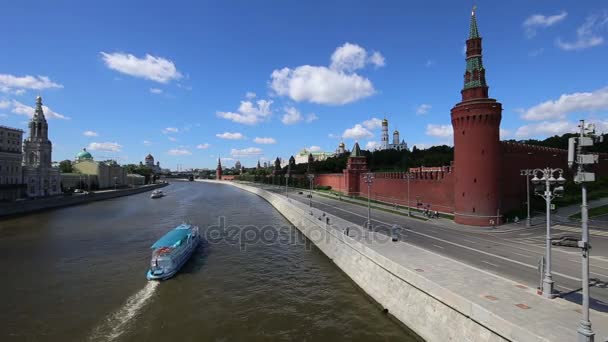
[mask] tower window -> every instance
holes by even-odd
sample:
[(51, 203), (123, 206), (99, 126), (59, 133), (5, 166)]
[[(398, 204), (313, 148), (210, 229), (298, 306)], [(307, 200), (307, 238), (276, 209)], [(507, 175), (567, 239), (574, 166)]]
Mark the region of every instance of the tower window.
[(462, 197), (465, 197), (465, 192), (463, 192), (462, 195)]
[(465, 131), (463, 129), (462, 134), (463, 135), (465, 135)]
[(483, 148), (481, 151), (482, 156), (483, 155), (485, 154), (485, 150)]
[(474, 206), (472, 210), (473, 212), (474, 214), (476, 210), (475, 211), (475, 207)]
[(476, 177), (475, 179), (474, 177), (474, 183), (478, 182), (477, 181)]

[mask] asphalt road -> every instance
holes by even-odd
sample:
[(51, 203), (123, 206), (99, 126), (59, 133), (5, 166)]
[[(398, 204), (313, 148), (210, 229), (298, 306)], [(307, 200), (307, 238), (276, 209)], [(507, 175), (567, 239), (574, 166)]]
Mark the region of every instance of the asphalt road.
[[(423, 221), (379, 210), (372, 209), (371, 219), (374, 231), (388, 233), (393, 223), (403, 227), (400, 238), (404, 241), (463, 262), (534, 288), (539, 287), (540, 277), (538, 270), (538, 261), (545, 253), (545, 230), (543, 226), (507, 233), (491, 233), (469, 232), (458, 229), (447, 228), (433, 223), (433, 220)], [(579, 250), (560, 247), (552, 247), (552, 271), (556, 289), (565, 299), (580, 303), (581, 299), (580, 289), (581, 285), (581, 258)], [(608, 313), (608, 236), (591, 236), (590, 240), (593, 246), (590, 261), (591, 283), (595, 284), (591, 289), (591, 308)], [(367, 219), (367, 207), (337, 200), (314, 194), (312, 200), (313, 206), (331, 215), (362, 225)], [(308, 204), (307, 192), (298, 195), (298, 190), (290, 189), (289, 194), (292, 199)], [(285, 195), (285, 188), (263, 185), (264, 189)], [(554, 237), (565, 235), (576, 235), (576, 233), (555, 229)]]

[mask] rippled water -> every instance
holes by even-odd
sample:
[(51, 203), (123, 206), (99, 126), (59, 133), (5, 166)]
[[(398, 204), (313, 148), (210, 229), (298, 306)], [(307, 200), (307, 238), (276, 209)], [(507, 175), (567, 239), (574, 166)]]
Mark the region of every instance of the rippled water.
[[(177, 182), (164, 189), (168, 196), (159, 200), (150, 200), (147, 193), (0, 221), (0, 265), (6, 278), (0, 283), (2, 298), (0, 302), (0, 340), (73, 341), (204, 341), (253, 340), (390, 340), (415, 341), (405, 329), (388, 318), (327, 258), (313, 246), (305, 243), (303, 237), (277, 212), (261, 198), (228, 186), (187, 182)], [(148, 282), (145, 277), (150, 255), (149, 246), (167, 231), (184, 220), (197, 224), (209, 237), (177, 276), (165, 283)], [(216, 240), (209, 227), (217, 224), (220, 216), (235, 234)], [(266, 239), (240, 238), (248, 225), (263, 226), (268, 234)]]

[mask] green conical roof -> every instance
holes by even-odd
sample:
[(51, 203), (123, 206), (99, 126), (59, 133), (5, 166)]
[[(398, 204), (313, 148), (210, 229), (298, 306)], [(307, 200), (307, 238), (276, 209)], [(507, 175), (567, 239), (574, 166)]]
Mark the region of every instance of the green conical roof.
[(362, 155), (358, 142), (355, 142), (355, 144), (353, 148), (350, 156), (353, 157), (361, 157)]
[(475, 12), (476, 8), (476, 6), (474, 6), (472, 11), (471, 13), (470, 30), (469, 39), (478, 38), (479, 38), (479, 34), (478, 29)]

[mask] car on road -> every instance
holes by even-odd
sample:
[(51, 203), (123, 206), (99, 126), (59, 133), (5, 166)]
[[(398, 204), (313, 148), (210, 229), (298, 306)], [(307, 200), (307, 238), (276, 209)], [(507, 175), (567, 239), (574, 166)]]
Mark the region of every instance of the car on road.
[(84, 193), (84, 190), (80, 189), (75, 189), (73, 192), (77, 194)]
[(304, 193), (301, 191), (299, 191), (298, 194), (302, 195)]

